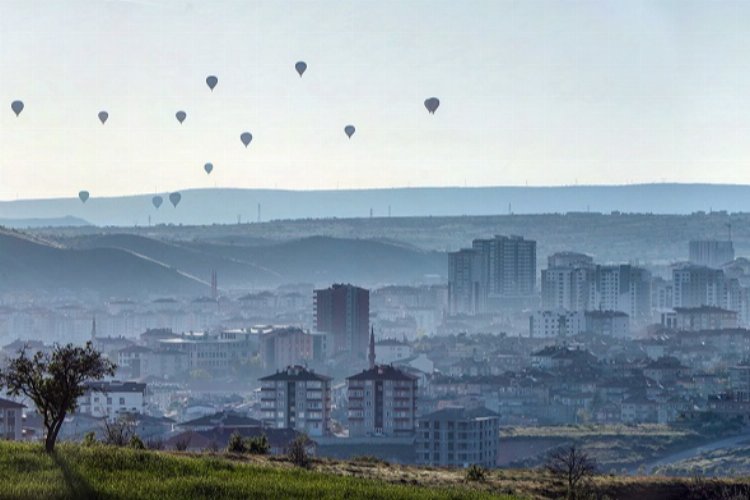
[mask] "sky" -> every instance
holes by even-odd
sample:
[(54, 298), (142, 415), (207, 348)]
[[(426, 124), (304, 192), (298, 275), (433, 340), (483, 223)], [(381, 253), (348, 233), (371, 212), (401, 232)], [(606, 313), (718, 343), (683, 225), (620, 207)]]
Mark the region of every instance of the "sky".
[[(133, 0), (65, 1), (1, 0), (0, 15), (0, 199), (72, 197), (83, 189), (98, 197), (206, 187), (329, 189), (415, 186), (622, 184), (649, 182), (750, 183), (750, 2), (603, 0), (301, 1)], [(422, 101), (434, 95), (442, 101), (434, 116), (426, 112)], [(254, 140), (246, 149), (238, 138), (243, 131), (251, 131)], [(212, 93), (204, 81), (207, 75), (217, 75), (219, 84)], [(18, 118), (9, 106), (17, 98), (26, 103)], [(301, 59), (309, 66), (301, 79), (293, 67)], [(343, 132), (347, 123), (358, 129), (350, 140)], [(102, 126), (96, 114), (107, 110), (110, 119)], [(187, 118), (181, 126), (173, 115), (186, 110)], [(202, 168), (207, 161), (215, 166), (210, 176)]]

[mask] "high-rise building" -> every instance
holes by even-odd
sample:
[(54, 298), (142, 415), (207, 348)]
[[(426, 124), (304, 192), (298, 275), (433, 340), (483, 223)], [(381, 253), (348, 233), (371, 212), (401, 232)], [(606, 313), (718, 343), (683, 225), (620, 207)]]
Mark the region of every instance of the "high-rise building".
[(487, 284), (485, 288), (488, 298), (501, 298), (527, 296), (534, 294), (536, 283), (536, 242), (532, 240), (526, 240), (519, 236), (502, 236), (498, 235), (491, 239), (478, 239), (473, 241), (472, 247), (479, 252), (481, 271), (485, 278)]
[(586, 255), (572, 252), (562, 252), (551, 255), (548, 259), (548, 268), (541, 272), (542, 308), (548, 310), (564, 309), (572, 311), (581, 311), (594, 308), (595, 298), (595, 266), (591, 257)]
[(710, 268), (706, 266), (690, 265), (684, 265), (673, 269), (673, 299), (674, 307), (683, 307), (716, 306), (735, 311), (740, 311), (741, 290), (738, 280), (727, 278), (722, 270)]
[(369, 326), (369, 291), (349, 284), (336, 284), (326, 289), (314, 290), (314, 297), (315, 327), (318, 332), (325, 333), (330, 336), (331, 344), (329, 348), (334, 355), (347, 353), (354, 359), (365, 360), (367, 354)]
[(732, 240), (694, 240), (689, 242), (689, 259), (691, 263), (714, 268), (718, 268), (725, 264), (734, 260), (735, 254)]
[(651, 274), (645, 269), (629, 265), (598, 265), (595, 271), (595, 300), (592, 309), (606, 311), (619, 311), (628, 315), (635, 322), (645, 322), (651, 320)]
[(413, 435), (416, 423), (416, 415), (417, 377), (389, 365), (375, 365), (374, 367), (347, 378), (349, 436), (375, 436), (403, 437)]
[(329, 433), (331, 413), (331, 378), (317, 373), (300, 366), (290, 366), (286, 370), (261, 378), (261, 408), (264, 424), (274, 428), (288, 428), (314, 436), (323, 436)]
[(483, 278), (481, 271), (479, 253), (471, 249), (464, 249), (449, 253), (449, 309), (451, 314), (474, 314), (483, 310), (484, 301), (482, 300), (484, 293), (482, 286)]
[(533, 295), (536, 287), (536, 242), (517, 236), (496, 236), (490, 239), (477, 239), (473, 241), (471, 249), (465, 249), (449, 254), (449, 298), (452, 313), (469, 313), (480, 312), (501, 304), (508, 299), (526, 298)]

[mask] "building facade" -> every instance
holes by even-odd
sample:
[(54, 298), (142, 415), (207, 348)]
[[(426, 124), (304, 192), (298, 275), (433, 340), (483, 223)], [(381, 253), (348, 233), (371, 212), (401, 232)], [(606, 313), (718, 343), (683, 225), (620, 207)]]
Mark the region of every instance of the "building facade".
[(127, 414), (144, 414), (146, 393), (146, 384), (134, 382), (106, 381), (104, 382), (91, 382), (86, 385), (86, 390), (83, 396), (79, 399), (77, 412), (83, 414), (95, 417), (105, 417), (110, 420), (116, 420), (119, 416)]
[(290, 366), (286, 370), (261, 378), (261, 409), (264, 423), (269, 427), (282, 429), (287, 428), (306, 433), (311, 436), (323, 436), (329, 434), (330, 430), (331, 408), (331, 378), (317, 373), (300, 366)]
[(8, 399), (0, 398), (0, 439), (18, 441), (22, 439), (22, 413), (24, 405)]
[(314, 303), (315, 327), (317, 332), (329, 334), (331, 341), (329, 348), (335, 354), (348, 353), (352, 358), (364, 360), (367, 352), (369, 327), (369, 291), (349, 284), (336, 284), (326, 289), (319, 289), (314, 291)]
[(717, 268), (734, 260), (735, 254), (732, 240), (694, 240), (689, 242), (689, 259), (691, 263), (698, 265)]
[(497, 464), (499, 444), (499, 415), (485, 408), (468, 409), (462, 408), (447, 408), (423, 416), (419, 418), (416, 440), (417, 452), (417, 464), (446, 467), (467, 467), (474, 464), (493, 469)]
[(351, 437), (376, 436), (403, 437), (413, 435), (416, 423), (417, 395), (417, 377), (389, 365), (377, 365), (347, 379), (348, 412), (349, 432)]

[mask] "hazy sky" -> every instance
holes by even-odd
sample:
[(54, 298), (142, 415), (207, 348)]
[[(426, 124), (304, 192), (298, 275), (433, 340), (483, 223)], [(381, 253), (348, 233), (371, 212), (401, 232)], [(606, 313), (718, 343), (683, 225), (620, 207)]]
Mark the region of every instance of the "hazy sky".
[[(71, 196), (86, 188), (95, 196), (220, 186), (304, 189), (433, 185), (542, 185), (676, 181), (749, 183), (750, 171), (750, 2), (668, 1), (502, 1), (267, 1), (163, 0), (59, 1), (1, 0), (0, 17), (0, 199)], [(434, 117), (425, 112), (422, 101), (434, 95), (443, 102)], [(293, 69), (297, 60), (306, 60), (309, 69), (301, 80)], [(18, 119), (9, 108), (15, 98), (27, 105)], [(204, 83), (208, 74), (218, 75), (219, 83), (213, 94)], [(238, 135), (248, 129), (255, 138), (246, 150)], [(349, 122), (358, 128), (350, 141), (342, 130)], [(111, 115), (105, 127), (96, 118), (103, 108)], [(182, 108), (189, 114), (183, 126), (173, 116)], [(207, 177), (202, 164), (213, 162), (214, 172)]]

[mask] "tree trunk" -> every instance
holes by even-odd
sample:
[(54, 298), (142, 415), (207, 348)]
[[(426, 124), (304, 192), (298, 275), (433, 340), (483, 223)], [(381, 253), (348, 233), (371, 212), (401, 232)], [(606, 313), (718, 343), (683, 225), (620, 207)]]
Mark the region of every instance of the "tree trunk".
[(48, 429), (47, 434), (45, 441), (45, 450), (47, 453), (51, 453), (55, 450), (54, 449), (56, 438), (51, 429)]

